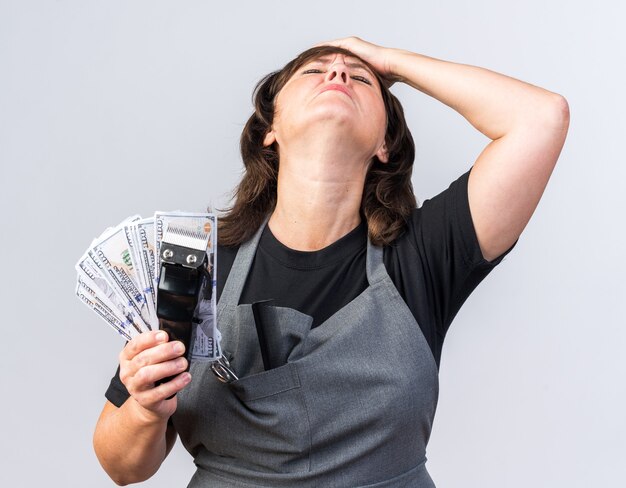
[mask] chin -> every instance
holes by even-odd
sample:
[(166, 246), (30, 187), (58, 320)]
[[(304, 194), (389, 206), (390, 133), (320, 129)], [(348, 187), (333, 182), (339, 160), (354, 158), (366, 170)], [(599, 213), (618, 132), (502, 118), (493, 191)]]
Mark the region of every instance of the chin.
[[(329, 139), (344, 141), (348, 140), (361, 141), (361, 147), (373, 146), (379, 138), (380, 133), (372, 124), (371, 120), (364, 121), (355, 110), (353, 106), (337, 102), (333, 100), (332, 103), (319, 103), (312, 109), (306, 111), (305, 116), (290, 120), (290, 125), (292, 136), (303, 137), (313, 136), (314, 138), (323, 137)], [(380, 127), (380, 131), (384, 131), (384, 127)]]
[(304, 121), (303, 126), (309, 128), (322, 123), (325, 126), (333, 125), (338, 129), (343, 129), (347, 130), (362, 127), (362, 121), (357, 119), (353, 111), (343, 109), (337, 109), (337, 107), (328, 107), (328, 110), (317, 110), (313, 113)]

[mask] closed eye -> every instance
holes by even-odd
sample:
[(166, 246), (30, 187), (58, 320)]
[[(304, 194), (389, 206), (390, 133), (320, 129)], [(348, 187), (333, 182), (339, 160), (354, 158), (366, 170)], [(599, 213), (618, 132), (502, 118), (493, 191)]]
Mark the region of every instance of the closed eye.
[[(367, 78), (361, 76), (355, 75), (357, 76), (351, 76), (351, 78), (369, 85), (373, 85), (372, 84)], [(302, 72), (303, 74), (314, 73), (322, 73), (322, 70), (312, 68), (314, 69), (308, 69)]]
[(367, 79), (361, 76), (353, 76), (352, 78), (365, 83), (369, 85), (372, 85), (372, 83)]

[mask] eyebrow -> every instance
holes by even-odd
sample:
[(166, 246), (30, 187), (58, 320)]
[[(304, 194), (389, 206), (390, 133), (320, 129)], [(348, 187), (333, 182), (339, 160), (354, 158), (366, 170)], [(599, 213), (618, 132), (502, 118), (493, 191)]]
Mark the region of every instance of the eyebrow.
[[(349, 67), (352, 68), (359, 68), (364, 70), (368, 72), (373, 76), (375, 76), (373, 72), (365, 65), (359, 62), (349, 62), (344, 64)], [(324, 57), (317, 58), (310, 61), (309, 63), (319, 63), (326, 64), (330, 61), (329, 57), (324, 56)]]

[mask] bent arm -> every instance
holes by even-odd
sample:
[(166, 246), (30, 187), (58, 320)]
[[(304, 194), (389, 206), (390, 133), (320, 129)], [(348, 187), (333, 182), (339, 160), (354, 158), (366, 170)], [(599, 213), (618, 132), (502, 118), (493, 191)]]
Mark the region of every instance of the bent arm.
[(563, 147), (569, 126), (569, 107), (564, 97), (539, 87), (484, 68), (445, 61), (406, 51), (394, 50), (389, 59), (391, 70), (399, 79), (456, 110), (478, 130), (492, 140), (479, 155), (470, 174), (468, 185), (468, 197), (474, 225), (483, 256), (487, 260), (493, 260), (512, 246), (526, 226), (539, 202)]
[(513, 245), (525, 227), (538, 204), (564, 144), (569, 126), (569, 105), (563, 96), (539, 87), (484, 68), (442, 60), (400, 49), (386, 48), (364, 41), (356, 36), (323, 43), (347, 48), (373, 65), (390, 85), (399, 80), (449, 106), (458, 112), (478, 130), (492, 140), (480, 154), (471, 171), (468, 186), (468, 196), (472, 218), (483, 256), (488, 262), (499, 256)]
[(106, 472), (116, 484), (121, 485), (143, 481), (154, 475), (171, 450), (176, 440), (176, 432), (173, 426), (168, 424), (167, 420), (151, 418), (145, 414), (135, 400), (131, 397), (119, 408), (107, 401), (97, 422), (93, 440), (94, 449), (99, 461)]
[[(118, 408), (107, 400), (97, 423), (93, 440), (94, 449), (101, 464), (107, 473), (117, 484), (122, 485), (146, 480), (156, 472), (170, 451), (176, 439), (176, 433), (172, 425), (168, 425), (168, 420), (177, 409), (177, 392), (183, 389), (191, 380), (190, 374), (185, 372), (187, 361), (182, 355), (185, 349), (183, 344), (178, 341), (169, 342), (167, 333), (161, 331), (144, 332), (132, 339), (120, 353), (120, 379), (131, 396)], [(174, 378), (157, 386), (155, 382), (175, 374)]]

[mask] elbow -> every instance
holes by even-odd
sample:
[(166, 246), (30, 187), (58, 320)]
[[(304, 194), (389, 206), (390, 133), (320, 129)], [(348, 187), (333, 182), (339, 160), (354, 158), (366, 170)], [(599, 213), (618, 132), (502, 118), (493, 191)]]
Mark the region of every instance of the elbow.
[(125, 464), (122, 460), (114, 458), (108, 459), (107, 456), (96, 451), (96, 456), (103, 469), (112, 481), (118, 486), (125, 486), (146, 481), (153, 475), (156, 470), (152, 471), (144, 469), (143, 467), (131, 466)]
[(119, 486), (124, 486), (144, 480), (142, 479), (134, 479), (129, 476), (128, 470), (127, 470), (117, 462), (115, 462), (115, 456), (111, 456), (111, 454), (106, 447), (101, 445), (98, 438), (98, 432), (97, 429), (93, 439), (93, 446), (96, 457), (104, 471), (115, 484)]
[(114, 476), (109, 475), (114, 483), (118, 486), (126, 486), (132, 483), (133, 483), (133, 481), (129, 481), (122, 478), (112, 477)]
[(142, 476), (142, 473), (134, 473), (131, 468), (116, 465), (115, 463), (106, 463), (103, 459), (99, 459), (101, 466), (112, 481), (118, 486), (124, 486), (145, 481), (151, 476)]
[(112, 481), (118, 486), (126, 486), (130, 484), (137, 483), (144, 481), (149, 478), (139, 478), (141, 477), (132, 478), (128, 476), (121, 473), (109, 471), (105, 467), (105, 471)]
[(112, 468), (104, 463), (100, 459), (100, 463), (102, 467), (111, 480), (118, 486), (126, 486), (130, 484), (138, 482), (144, 480), (136, 479), (130, 479), (127, 475)]
[(519, 131), (527, 136), (535, 138), (548, 138), (553, 141), (559, 138), (563, 143), (569, 127), (570, 113), (568, 101), (563, 96), (553, 92), (543, 93), (541, 99), (537, 100), (524, 109), (519, 119), (517, 119), (511, 131)]
[(569, 128), (570, 114), (568, 101), (561, 95), (554, 93), (553, 96), (553, 100), (549, 105), (547, 111), (547, 118), (549, 126), (566, 134)]
[(525, 118), (519, 129), (525, 134), (532, 137), (545, 154), (545, 150), (556, 150), (560, 151), (564, 145), (569, 127), (570, 115), (569, 105), (566, 99), (562, 96), (551, 92), (541, 103), (536, 105), (536, 108), (529, 117)]

